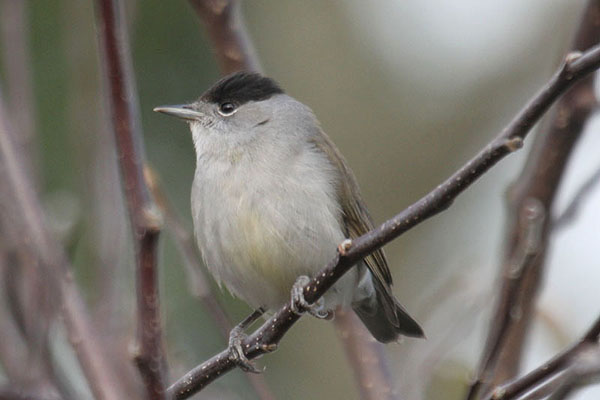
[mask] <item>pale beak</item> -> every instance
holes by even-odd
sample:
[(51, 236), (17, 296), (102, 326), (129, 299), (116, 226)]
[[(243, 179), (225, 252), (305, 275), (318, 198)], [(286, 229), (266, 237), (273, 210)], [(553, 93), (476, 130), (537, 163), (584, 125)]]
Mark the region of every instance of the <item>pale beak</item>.
[(186, 120), (201, 120), (205, 116), (201, 113), (193, 109), (191, 105), (184, 104), (186, 105), (170, 105), (155, 107), (153, 111), (162, 113), (180, 118)]

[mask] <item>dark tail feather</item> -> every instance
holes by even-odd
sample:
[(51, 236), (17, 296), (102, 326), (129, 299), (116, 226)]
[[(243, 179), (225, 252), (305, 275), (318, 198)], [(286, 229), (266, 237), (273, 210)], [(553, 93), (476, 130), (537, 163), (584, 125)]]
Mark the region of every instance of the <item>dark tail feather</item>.
[(407, 336), (420, 338), (424, 336), (424, 332), (417, 322), (409, 315), (394, 297), (382, 290), (376, 290), (375, 299), (371, 298), (365, 299), (357, 303), (353, 304), (353, 309), (363, 323), (371, 333), (379, 342), (386, 343), (396, 341), (400, 334)]

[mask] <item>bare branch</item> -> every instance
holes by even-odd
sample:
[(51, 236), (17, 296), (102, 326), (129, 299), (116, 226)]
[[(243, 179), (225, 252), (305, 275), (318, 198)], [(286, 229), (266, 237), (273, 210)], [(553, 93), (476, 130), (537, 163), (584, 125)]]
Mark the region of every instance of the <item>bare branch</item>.
[[(520, 396), (549, 381), (558, 374), (582, 361), (581, 357), (587, 356), (590, 350), (594, 356), (598, 357), (598, 342), (600, 331), (600, 316), (585, 335), (576, 343), (556, 356), (551, 360), (526, 375), (507, 384), (495, 388), (485, 399), (492, 400), (509, 400), (518, 398)], [(588, 369), (582, 368), (580, 373), (586, 373)]]
[(145, 382), (149, 399), (164, 399), (166, 364), (163, 347), (158, 287), (157, 250), (158, 239), (162, 224), (160, 214), (145, 183), (143, 175), (143, 144), (139, 114), (135, 96), (134, 83), (125, 25), (122, 15), (122, 4), (112, 0), (97, 0), (97, 20), (104, 64), (112, 115), (113, 125), (119, 157), (121, 174), (132, 228), (135, 240), (137, 264), (136, 270), (138, 318), (136, 363)]
[(385, 362), (384, 345), (376, 341), (360, 321), (355, 314), (342, 308), (337, 308), (334, 321), (338, 334), (344, 346), (345, 352), (353, 369), (362, 400), (369, 400), (400, 399), (399, 395), (396, 389), (390, 385), (392, 381), (389, 369)]
[[(544, 87), (540, 91), (517, 115), (498, 136), (474, 157), (449, 178), (425, 196), (402, 212), (373, 230), (353, 241), (343, 255), (339, 254), (317, 275), (304, 288), (305, 297), (309, 304), (313, 303), (358, 261), (420, 223), (448, 208), (455, 198), (501, 159), (521, 147), (523, 140), (533, 126), (556, 99), (580, 79), (600, 67), (600, 45), (582, 54), (568, 55), (561, 67)], [(242, 343), (247, 355), (250, 360), (275, 349), (283, 336), (300, 317), (289, 309), (291, 304), (287, 304)], [(187, 398), (236, 366), (229, 358), (227, 351), (223, 351), (192, 370), (170, 387), (168, 393), (179, 399)]]
[(545, 221), (545, 208), (537, 199), (529, 198), (522, 211), (519, 225), (526, 231), (520, 236), (524, 239), (519, 244), (518, 251), (514, 254), (515, 259), (510, 262), (511, 267), (503, 278), (503, 290), (506, 294), (497, 306), (497, 313), (489, 333), (482, 360), (481, 374), (471, 388), (469, 396), (473, 396), (481, 389), (480, 385), (484, 382), (491, 380), (493, 371), (489, 366), (495, 365), (500, 355), (500, 351), (508, 336), (507, 332), (514, 320), (521, 318), (521, 312), (518, 308), (513, 306), (512, 302), (522, 294), (520, 292), (523, 278), (530, 270), (540, 251), (542, 228)]
[(560, 385), (547, 400), (563, 400), (569, 397), (579, 390), (588, 385), (600, 382), (600, 346), (596, 345), (583, 351), (576, 356), (571, 366), (565, 371), (564, 376)]
[(221, 71), (226, 74), (241, 70), (261, 72), (262, 68), (245, 28), (241, 15), (240, 4), (239, 0), (189, 0), (191, 4), (203, 22), (213, 45)]
[[(533, 306), (541, 279), (548, 240), (549, 218), (545, 219), (541, 225), (538, 249), (517, 279), (513, 279), (514, 260), (518, 259), (527, 240), (527, 220), (522, 217), (534, 201), (542, 212), (548, 214), (552, 207), (555, 195), (571, 152), (582, 131), (583, 126), (588, 116), (597, 103), (594, 94), (591, 75), (577, 83), (557, 104), (553, 114), (542, 128), (534, 143), (530, 154), (520, 176), (509, 192), (510, 213), (508, 219), (505, 256), (501, 266), (502, 280), (500, 292), (490, 324), (490, 328), (476, 377), (470, 387), (467, 398), (473, 400), (493, 386), (510, 379), (518, 372), (524, 340), (533, 314)], [(572, 47), (575, 51), (567, 57), (567, 65), (571, 57), (577, 59), (581, 53), (576, 50), (586, 49), (597, 43), (597, 39), (600, 35), (600, 0), (590, 0)], [(570, 77), (567, 71), (565, 78)]]

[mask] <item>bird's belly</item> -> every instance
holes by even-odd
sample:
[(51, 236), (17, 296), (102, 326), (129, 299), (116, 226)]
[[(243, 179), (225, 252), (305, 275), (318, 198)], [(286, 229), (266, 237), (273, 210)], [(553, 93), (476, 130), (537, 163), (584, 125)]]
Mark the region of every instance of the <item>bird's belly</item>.
[[(299, 275), (313, 275), (335, 256), (336, 247), (344, 238), (340, 225), (337, 203), (331, 194), (310, 185), (301, 187), (279, 182), (278, 186), (270, 185), (262, 188), (256, 185), (220, 185), (221, 191), (216, 195), (204, 196), (194, 216), (198, 241), (208, 267), (218, 281), (224, 283), (231, 292), (255, 307), (277, 308), (289, 300), (291, 287)], [(346, 282), (336, 285), (336, 289), (345, 293), (351, 290), (355, 278), (347, 277)], [(244, 189), (234, 191), (231, 187)], [(334, 303), (345, 301), (334, 299)], [(203, 190), (211, 190), (205, 185)]]

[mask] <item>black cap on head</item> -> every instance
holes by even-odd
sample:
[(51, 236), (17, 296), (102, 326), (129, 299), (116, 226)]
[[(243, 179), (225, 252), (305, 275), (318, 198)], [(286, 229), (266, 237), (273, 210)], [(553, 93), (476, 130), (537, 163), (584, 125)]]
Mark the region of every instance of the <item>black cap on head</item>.
[(221, 104), (225, 102), (232, 102), (238, 105), (251, 101), (258, 101), (267, 99), (274, 95), (283, 93), (283, 91), (274, 80), (263, 76), (257, 73), (243, 72), (234, 73), (223, 78), (216, 83), (201, 96), (201, 100), (217, 104)]

